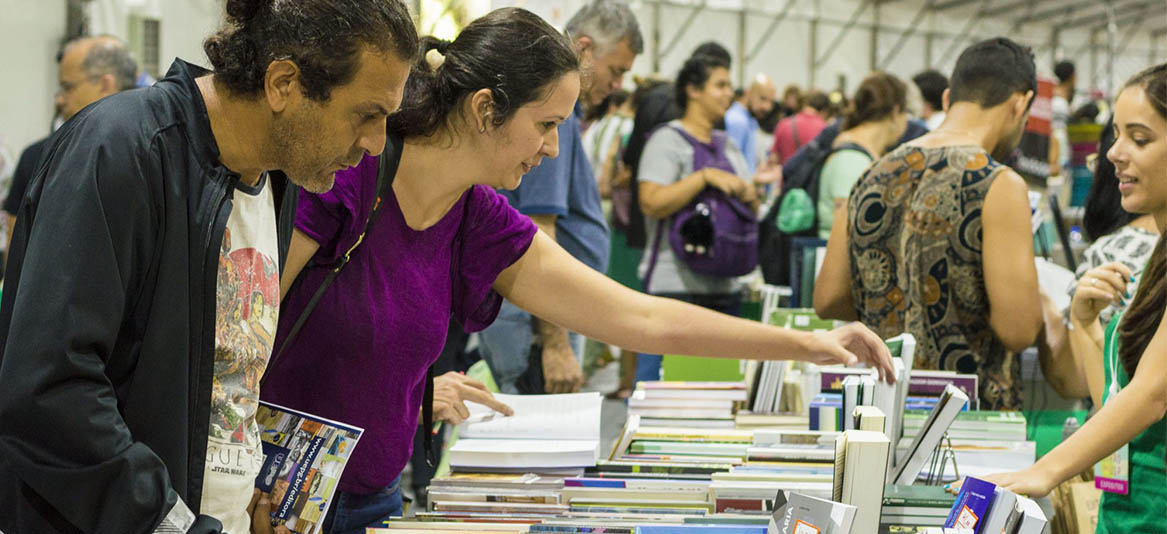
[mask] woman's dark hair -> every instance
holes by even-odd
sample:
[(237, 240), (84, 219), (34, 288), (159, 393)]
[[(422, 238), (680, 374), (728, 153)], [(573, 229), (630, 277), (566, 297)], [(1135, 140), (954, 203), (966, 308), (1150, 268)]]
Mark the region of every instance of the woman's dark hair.
[(856, 92), (851, 105), (846, 113), (843, 129), (847, 130), (868, 122), (882, 120), (893, 114), (898, 108), (901, 112), (906, 110), (906, 85), (896, 77), (886, 73), (878, 72), (870, 75), (862, 81)]
[(1127, 212), (1123, 209), (1114, 166), (1106, 156), (1115, 140), (1113, 128), (1113, 117), (1111, 117), (1102, 130), (1098, 147), (1096, 167), (1093, 181), (1084, 207), (1083, 225), (1088, 239), (1093, 241), (1114, 232), (1141, 216)]
[(204, 49), (215, 71), (215, 77), (232, 92), (240, 95), (255, 96), (263, 90), (267, 69), (271, 62), (284, 59), (294, 61), (300, 70), (300, 82), (307, 97), (319, 101), (327, 101), (332, 89), (350, 83), (360, 67), (360, 51), (365, 45), (381, 53), (391, 53), (411, 63), (417, 47), (417, 34), (406, 6), (399, 0), (226, 0), (226, 25), (204, 41)]
[[(388, 118), (388, 131), (402, 137), (430, 136), (447, 126), (463, 99), (482, 89), (490, 89), (493, 97), (492, 124), (499, 127), (522, 106), (544, 96), (546, 87), (567, 73), (579, 70), (579, 62), (568, 39), (537, 15), (520, 8), (501, 8), (473, 21), (452, 42), (430, 37), (421, 39), (420, 53), (407, 82), (401, 109)], [(424, 57), (432, 49), (445, 57), (440, 66), (433, 70)]]
[(688, 103), (687, 88), (694, 87), (700, 90), (704, 87), (714, 69), (719, 68), (729, 69), (729, 63), (719, 56), (699, 54), (687, 59), (677, 76), (675, 84), (675, 97), (678, 108), (683, 115)]
[[(1138, 291), (1127, 310), (1118, 331), (1120, 344), (1119, 356), (1129, 377), (1133, 377), (1139, 362), (1162, 320), (1167, 304), (1167, 233), (1162, 233), (1147, 265), (1142, 274)], [(1124, 90), (1138, 86), (1144, 90), (1152, 106), (1162, 118), (1167, 119), (1167, 64), (1160, 64), (1136, 75), (1124, 86)], [(1159, 177), (1147, 179), (1163, 179)]]

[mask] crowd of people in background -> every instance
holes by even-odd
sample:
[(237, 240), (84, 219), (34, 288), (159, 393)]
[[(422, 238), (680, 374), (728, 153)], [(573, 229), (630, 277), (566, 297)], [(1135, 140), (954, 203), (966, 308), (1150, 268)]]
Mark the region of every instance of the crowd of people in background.
[[(880, 339), (910, 332), (920, 343), (915, 367), (977, 374), (983, 409), (1022, 409), (1021, 353), (1036, 343), (1046, 380), (1064, 397), (1090, 399), (1099, 414), (1074, 438), (1026, 473), (998, 475), (998, 482), (1037, 495), (1130, 442), (1132, 493), (1104, 498), (1099, 532), (1139, 531), (1166, 515), (1165, 431), (1167, 408), (1167, 172), (1167, 65), (1154, 66), (1126, 83), (1111, 106), (1096, 96), (1081, 98), (1073, 63), (1056, 63), (1049, 152), (1050, 175), (1068, 173), (1072, 165), (1068, 128), (1077, 121), (1104, 122), (1083, 221), (1090, 244), (1071, 288), (1042, 288), (1035, 263), (1029, 190), (1045, 188), (1011, 167), (1039, 89), (1032, 50), (1003, 36), (966, 47), (949, 75), (932, 68), (907, 79), (888, 72), (866, 73), (852, 90), (775, 85), (776, 72), (752, 74), (735, 89), (732, 54), (715, 41), (698, 45), (677, 72), (637, 78), (631, 92), (622, 85), (645, 46), (636, 18), (627, 5), (599, 0), (582, 7), (559, 31), (523, 8), (499, 9), (470, 23), (453, 41), (418, 36), (402, 2), (348, 0), (342, 17), (323, 0), (296, 4), (227, 0), (227, 24), (204, 43), (213, 72), (179, 60), (157, 84), (143, 74), (121, 41), (108, 35), (70, 40), (59, 57), (58, 129), (22, 152), (6, 202), (9, 238), (0, 326), (0, 530), (37, 531), (198, 532), (266, 532), (267, 496), (253, 491), (258, 441), (254, 415), (259, 398), (366, 428), (323, 528), (329, 533), (356, 533), (402, 511), (401, 473), (409, 463), (418, 499), (432, 470), (433, 422), (461, 423), (469, 400), (509, 413), (481, 382), (462, 375), (470, 359), (484, 359), (502, 393), (574, 393), (586, 384), (588, 353), (615, 353), (623, 370), (616, 397), (627, 397), (635, 382), (661, 379), (663, 353), (869, 365), (890, 381), (891, 357)], [(739, 318), (750, 273), (776, 259), (757, 252), (764, 229), (826, 247), (810, 300), (819, 316), (851, 322), (822, 336), (799, 333)], [(1050, 294), (1066, 290), (1070, 307), (1058, 310)]]

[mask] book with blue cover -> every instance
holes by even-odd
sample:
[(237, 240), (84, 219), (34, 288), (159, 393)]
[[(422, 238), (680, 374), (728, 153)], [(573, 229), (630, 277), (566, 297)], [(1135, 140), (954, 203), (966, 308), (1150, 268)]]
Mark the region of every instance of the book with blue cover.
[(996, 487), (993, 483), (967, 476), (944, 524), (945, 528), (955, 528), (972, 529), (975, 533), (979, 534), (983, 523), (992, 505)]

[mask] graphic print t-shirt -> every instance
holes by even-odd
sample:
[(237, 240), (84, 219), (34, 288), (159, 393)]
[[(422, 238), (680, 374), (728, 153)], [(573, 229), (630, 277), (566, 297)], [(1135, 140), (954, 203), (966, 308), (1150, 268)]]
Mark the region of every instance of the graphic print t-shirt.
[(234, 193), (233, 209), (223, 238), (218, 265), (215, 360), (206, 464), (201, 506), (201, 513), (217, 518), (223, 523), (224, 531), (231, 534), (247, 534), (250, 530), (250, 519), (246, 512), (263, 459), (255, 416), (259, 395), (259, 382), (271, 353), (277, 325), (279, 301), (278, 243), (272, 190), (265, 174), (254, 189), (239, 185)]

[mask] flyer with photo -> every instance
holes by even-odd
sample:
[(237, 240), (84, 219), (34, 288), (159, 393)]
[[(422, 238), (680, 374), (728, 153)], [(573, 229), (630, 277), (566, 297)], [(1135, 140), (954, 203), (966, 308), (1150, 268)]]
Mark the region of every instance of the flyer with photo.
[(255, 418), (259, 427), (265, 461), (256, 482), (256, 487), (272, 496), (272, 525), (282, 525), (297, 534), (315, 534), (319, 532), (345, 465), (363, 430), (277, 405), (261, 401)]

